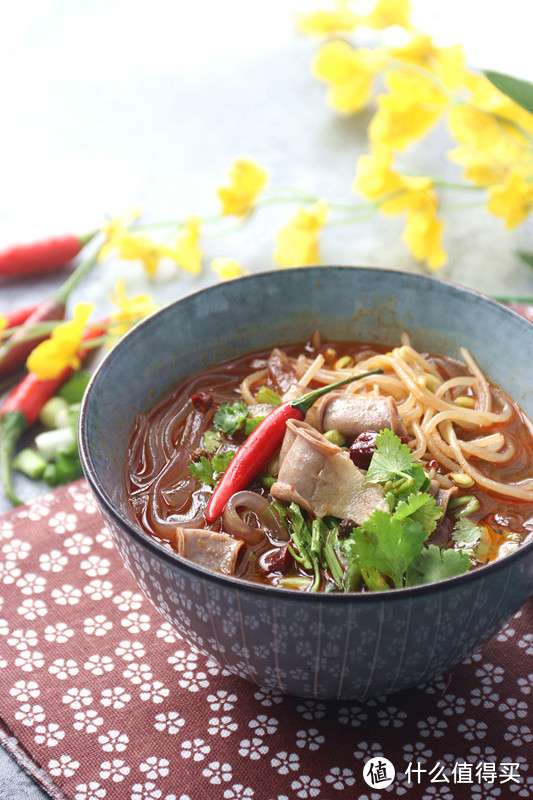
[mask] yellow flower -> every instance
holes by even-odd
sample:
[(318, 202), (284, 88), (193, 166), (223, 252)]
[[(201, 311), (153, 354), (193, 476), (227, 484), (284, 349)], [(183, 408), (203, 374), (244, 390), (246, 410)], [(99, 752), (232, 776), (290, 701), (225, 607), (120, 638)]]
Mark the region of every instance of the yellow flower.
[(234, 215), (238, 217), (243, 217), (250, 211), (256, 198), (266, 184), (268, 179), (267, 172), (251, 159), (241, 158), (234, 161), (229, 170), (230, 186), (220, 187), (217, 192), (222, 204), (222, 215)]
[(407, 222), (402, 238), (417, 259), (425, 261), (431, 269), (436, 269), (442, 266), (447, 260), (447, 255), (442, 245), (443, 222), (436, 217), (436, 203), (429, 202), (408, 213)]
[(533, 207), (533, 184), (527, 182), (521, 174), (513, 171), (504, 184), (489, 188), (490, 199), (487, 205), (488, 210), (492, 213), (503, 218), (508, 229), (515, 227), (527, 218)]
[(326, 35), (341, 31), (348, 31), (356, 27), (361, 19), (348, 8), (347, 9), (346, 2), (337, 2), (334, 9), (320, 9), (316, 11), (305, 14), (301, 13), (296, 13), (296, 25), (299, 31), (306, 35)]
[(212, 260), (211, 267), (217, 274), (220, 280), (227, 280), (239, 277), (249, 273), (248, 271), (243, 269), (242, 265), (236, 260), (228, 258), (219, 257)]
[(486, 186), (501, 183), (505, 180), (508, 170), (506, 166), (498, 163), (481, 153), (466, 147), (459, 147), (448, 153), (450, 160), (465, 166), (464, 177), (480, 186)]
[(161, 259), (167, 257), (171, 257), (171, 252), (168, 246), (160, 244), (151, 239), (148, 235), (140, 232), (134, 233), (125, 232), (117, 237), (116, 244), (119, 257), (125, 260), (140, 260), (148, 276), (153, 277), (156, 272)]
[(427, 70), (436, 76), (448, 89), (455, 89), (465, 78), (465, 56), (461, 44), (443, 48), (436, 47), (430, 35), (416, 33), (405, 46), (389, 49), (390, 55), (395, 59)]
[(200, 234), (201, 218), (196, 216), (191, 215), (176, 237), (173, 247), (169, 250), (168, 254), (177, 265), (186, 271), (195, 274), (199, 274), (202, 269), (202, 252), (199, 244)]
[(373, 153), (363, 155), (358, 159), (356, 178), (353, 185), (355, 191), (375, 201), (380, 201), (380, 210), (386, 213), (395, 214), (414, 209), (427, 202), (428, 196), (433, 197), (431, 178), (406, 176), (392, 170), (392, 150), (384, 146), (373, 147)]
[(282, 227), (276, 238), (277, 245), (274, 254), (275, 263), (284, 268), (316, 264), (320, 262), (318, 243), (320, 231), (326, 221), (328, 213), (327, 202), (319, 201), (310, 208), (299, 208), (294, 217)]
[(99, 252), (98, 258), (101, 261), (108, 257), (111, 253), (117, 249), (119, 238), (128, 232), (126, 227), (141, 215), (142, 211), (138, 206), (126, 209), (115, 217), (105, 221), (101, 227), (101, 232), (104, 236), (106, 240)]
[(444, 106), (433, 106), (418, 102), (412, 102), (408, 96), (385, 95), (379, 95), (377, 100), (378, 110), (369, 124), (368, 135), (371, 142), (384, 144), (397, 149), (403, 149), (426, 134), (438, 121), (444, 110)]
[(7, 328), (8, 323), (6, 318), (1, 313), (0, 315), (0, 335), (3, 331), (3, 330)]
[(88, 303), (75, 305), (73, 312), (73, 319), (65, 322), (54, 328), (49, 339), (45, 340), (33, 349), (28, 358), (26, 364), (29, 370), (43, 380), (49, 380), (57, 377), (67, 368), (78, 369), (81, 364), (79, 352), (83, 331), (88, 319), (94, 308), (94, 304)]
[(526, 139), (516, 129), (513, 123), (489, 113), (466, 103), (452, 107), (449, 116), (449, 126), (453, 137), (463, 144), (479, 152), (491, 160), (502, 163), (512, 163), (524, 158), (525, 153)]
[(118, 338), (128, 331), (131, 326), (140, 320), (154, 312), (157, 308), (149, 294), (140, 294), (130, 298), (127, 297), (125, 289), (125, 283), (123, 279), (119, 279), (116, 284), (115, 289), (115, 294), (109, 297), (118, 310), (110, 313), (110, 319), (112, 323), (109, 328), (109, 334), (114, 337)]
[(365, 17), (364, 23), (372, 28), (380, 30), (397, 25), (409, 29), (410, 21), (411, 6), (409, 0), (378, 0), (372, 12)]
[(328, 84), (328, 101), (334, 108), (342, 113), (348, 114), (358, 111), (367, 105), (371, 98), (372, 94), (374, 76), (383, 68), (385, 62), (383, 50), (354, 49), (345, 41), (331, 41), (324, 44), (319, 50), (313, 62), (313, 75)]

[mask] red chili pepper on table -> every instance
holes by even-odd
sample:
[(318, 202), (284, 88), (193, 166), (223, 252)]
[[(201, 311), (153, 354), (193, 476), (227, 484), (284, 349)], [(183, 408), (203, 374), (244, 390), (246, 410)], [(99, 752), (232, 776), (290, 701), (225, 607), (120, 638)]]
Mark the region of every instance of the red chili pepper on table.
[(4, 378), (24, 364), (29, 354), (35, 346), (48, 337), (48, 333), (37, 333), (32, 327), (42, 322), (63, 320), (65, 313), (67, 300), (72, 290), (95, 264), (98, 256), (97, 252), (83, 261), (55, 293), (53, 296), (38, 304), (15, 333), (0, 346), (0, 379)]
[[(7, 497), (14, 506), (22, 503), (15, 493), (12, 482), (11, 465), (16, 444), (24, 432), (35, 423), (43, 406), (57, 391), (73, 371), (71, 367), (66, 367), (57, 378), (46, 380), (42, 380), (32, 373), (28, 373), (16, 387), (8, 394), (0, 408), (0, 468), (1, 480)], [(102, 320), (84, 331), (81, 341), (87, 343), (101, 336), (106, 330), (107, 320)], [(80, 348), (80, 357), (85, 356), (87, 348)]]
[(65, 235), (31, 243), (15, 245), (0, 251), (0, 276), (11, 277), (40, 273), (50, 271), (66, 264), (78, 254), (95, 234), (91, 233), (83, 236)]
[(7, 323), (5, 328), (6, 330), (12, 328), (17, 327), (25, 323), (29, 316), (34, 313), (40, 304), (36, 303), (28, 306), (22, 306), (6, 312), (2, 312), (0, 315)]
[(282, 404), (269, 413), (252, 432), (238, 450), (225, 471), (208, 504), (205, 515), (206, 521), (210, 524), (221, 515), (225, 506), (232, 495), (245, 488), (273, 456), (282, 443), (286, 428), (286, 424), (290, 419), (303, 420), (307, 412), (318, 398), (334, 389), (370, 375), (383, 373), (381, 368), (353, 375), (310, 392), (296, 399)]

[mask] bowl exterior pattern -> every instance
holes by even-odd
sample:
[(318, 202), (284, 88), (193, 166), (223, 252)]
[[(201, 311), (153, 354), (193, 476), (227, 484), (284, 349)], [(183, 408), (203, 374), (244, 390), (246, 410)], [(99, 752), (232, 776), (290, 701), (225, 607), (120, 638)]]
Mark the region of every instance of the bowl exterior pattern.
[(524, 594), (533, 583), (533, 569), (520, 559), (511, 569), (501, 569), (464, 584), (460, 581), (452, 582), (438, 592), (398, 591), (393, 603), (382, 595), (366, 598), (369, 602), (330, 602), (331, 596), (309, 603), (297, 593), (284, 592), (272, 597), (272, 591), (251, 591), (245, 584), (233, 585), (231, 590), (215, 581), (178, 569), (164, 557), (149, 552), (113, 519), (108, 517), (107, 523), (125, 564), (155, 607), (199, 652), (213, 657), (231, 672), (255, 683), (304, 697), (365, 700), (430, 681), (463, 660), (499, 629), (522, 606)]
[[(90, 385), (81, 414), (80, 445), (85, 473), (124, 561), (154, 606), (197, 648), (245, 679), (299, 696), (323, 698), (366, 699), (427, 682), (464, 659), (490, 637), (518, 610), (533, 590), (533, 544), (527, 545), (502, 561), (463, 577), (425, 587), (363, 596), (312, 596), (248, 584), (211, 574), (174, 556), (169, 550), (137, 529), (129, 516), (122, 477), (125, 451), (136, 413), (148, 409), (189, 373), (251, 350), (305, 339), (317, 326), (329, 337), (390, 343), (398, 341), (402, 331), (409, 328), (415, 347), (457, 355), (459, 346), (467, 344), (488, 376), (517, 398), (526, 412), (533, 418), (533, 398), (524, 361), (510, 351), (502, 359), (500, 341), (521, 338), (522, 346), (533, 352), (533, 328), (531, 324), (481, 296), (435, 280), (380, 270), (340, 268), (312, 268), (257, 276), (222, 285), (172, 304), (136, 328), (103, 362)], [(138, 380), (140, 363), (145, 366), (142, 380)], [(497, 329), (502, 339), (486, 334)]]

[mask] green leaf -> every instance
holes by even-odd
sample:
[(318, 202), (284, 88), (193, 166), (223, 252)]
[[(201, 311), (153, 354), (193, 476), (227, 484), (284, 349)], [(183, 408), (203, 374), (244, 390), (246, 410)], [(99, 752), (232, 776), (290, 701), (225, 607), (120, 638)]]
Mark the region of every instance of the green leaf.
[(518, 250), (514, 252), (524, 263), (530, 267), (533, 267), (533, 252)]
[(73, 372), (66, 382), (61, 387), (58, 391), (57, 394), (65, 400), (68, 404), (79, 403), (82, 401), (86, 389), (91, 377), (89, 372), (82, 370), (78, 370)]
[(216, 453), (211, 460), (204, 455), (197, 461), (189, 463), (188, 468), (191, 474), (199, 481), (203, 484), (214, 486), (218, 481), (235, 454), (234, 450), (220, 453)]
[(410, 448), (405, 444), (389, 429), (385, 429), (376, 437), (376, 450), (372, 458), (366, 477), (366, 482), (383, 483), (402, 475), (409, 476), (408, 470), (414, 465)]
[(232, 435), (237, 432), (244, 422), (248, 414), (248, 406), (244, 401), (240, 400), (233, 403), (224, 402), (215, 413), (214, 418), (214, 426), (216, 430)]
[(448, 549), (441, 550), (435, 545), (428, 545), (411, 564), (407, 573), (406, 585), (411, 586), (431, 583), (460, 575), (468, 571), (471, 565), (470, 559), (466, 552), (458, 550)]
[(527, 111), (533, 114), (533, 85), (528, 81), (521, 79), (502, 73), (489, 70), (484, 70), (484, 74), (493, 85), (512, 100)]
[(371, 483), (381, 483), (394, 482), (393, 489), (396, 496), (405, 496), (426, 486), (429, 482), (423, 466), (419, 463), (413, 462), (412, 454), (408, 446), (402, 442), (390, 429), (385, 429), (376, 437), (376, 448), (364, 481)]
[(221, 437), (220, 432), (214, 431), (209, 429), (204, 432), (202, 444), (206, 452), (210, 453), (214, 453), (219, 447), (221, 443)]
[(367, 521), (353, 533), (354, 546), (361, 568), (367, 570), (373, 567), (392, 579), (396, 588), (403, 587), (403, 575), (415, 557), (419, 555), (427, 538), (428, 534), (421, 524), (411, 519), (401, 521), (381, 511), (375, 511)]
[(203, 456), (198, 461), (189, 463), (188, 467), (189, 471), (197, 480), (203, 484), (214, 485), (213, 469), (210, 461), (207, 457)]
[(471, 548), (475, 546), (481, 541), (482, 533), (482, 529), (466, 517), (462, 517), (457, 522), (452, 533), (452, 539), (461, 547), (466, 547)]
[(212, 457), (211, 463), (214, 473), (215, 482), (220, 478), (222, 474), (226, 469), (233, 458), (235, 454), (235, 451), (225, 451), (227, 452), (217, 453)]
[(436, 523), (442, 516), (443, 510), (432, 496), (425, 493), (413, 494), (406, 500), (401, 500), (396, 507), (394, 511), (394, 516), (398, 518), (407, 517), (406, 511), (410, 509), (410, 517), (420, 523), (427, 531), (427, 536), (436, 528)]

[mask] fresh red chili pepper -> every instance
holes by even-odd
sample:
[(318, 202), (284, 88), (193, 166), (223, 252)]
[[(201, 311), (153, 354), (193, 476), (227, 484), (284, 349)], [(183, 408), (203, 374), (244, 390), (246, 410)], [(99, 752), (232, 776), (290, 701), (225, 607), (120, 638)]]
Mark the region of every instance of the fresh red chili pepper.
[(0, 276), (18, 277), (17, 276), (46, 272), (65, 265), (77, 255), (95, 234), (91, 233), (83, 236), (65, 235), (35, 242), (12, 246), (0, 252)]
[(29, 316), (35, 312), (39, 305), (38, 303), (19, 307), (10, 311), (0, 313), (6, 323), (5, 330), (16, 327), (25, 323)]
[(376, 369), (354, 375), (310, 392), (292, 401), (283, 403), (267, 415), (252, 432), (238, 450), (225, 471), (208, 504), (205, 515), (206, 521), (210, 524), (221, 515), (226, 504), (234, 493), (245, 488), (271, 458), (282, 443), (286, 428), (286, 424), (290, 419), (303, 420), (307, 412), (319, 397), (336, 388), (370, 375), (382, 373), (382, 369)]
[[(42, 380), (32, 373), (28, 373), (22, 380), (6, 397), (0, 409), (0, 431), (1, 437), (0, 446), (1, 480), (7, 497), (14, 506), (22, 503), (15, 493), (12, 482), (11, 465), (16, 444), (25, 430), (35, 423), (43, 406), (57, 391), (73, 371), (71, 367), (67, 367), (55, 378), (47, 380)], [(105, 332), (107, 321), (102, 320), (84, 331), (82, 341), (86, 343), (99, 337)], [(80, 348), (79, 354), (81, 358), (88, 352), (87, 348)]]
[(72, 290), (96, 263), (98, 254), (95, 253), (83, 261), (55, 293), (55, 294), (38, 305), (16, 332), (0, 346), (0, 379), (4, 378), (23, 365), (34, 347), (48, 337), (49, 333), (38, 333), (31, 328), (39, 323), (64, 319), (67, 300)]

